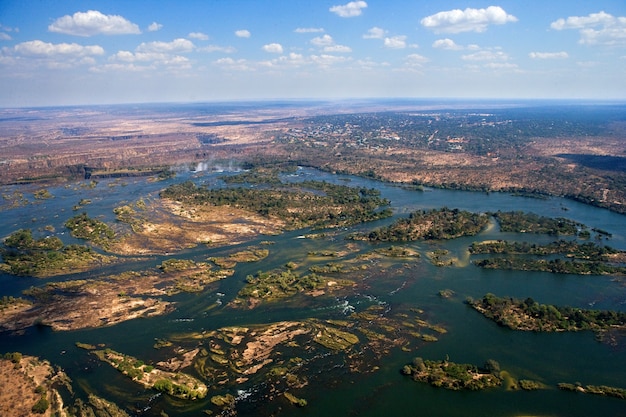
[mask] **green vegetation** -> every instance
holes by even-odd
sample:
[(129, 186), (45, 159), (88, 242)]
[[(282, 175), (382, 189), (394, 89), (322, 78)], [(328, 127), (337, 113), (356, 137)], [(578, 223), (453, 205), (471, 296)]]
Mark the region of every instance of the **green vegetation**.
[(44, 199), (49, 199), (55, 197), (46, 189), (41, 189), (34, 192), (34, 198), (39, 200)]
[(626, 267), (618, 266), (611, 262), (613, 257), (625, 253), (607, 246), (601, 246), (591, 242), (581, 244), (574, 241), (567, 241), (561, 240), (544, 245), (531, 244), (526, 242), (511, 242), (499, 240), (472, 244), (469, 249), (471, 254), (491, 254), (543, 256), (560, 254), (571, 258), (583, 260), (583, 262), (572, 260), (565, 260), (558, 258), (549, 260), (512, 256), (485, 259), (473, 262), (480, 267), (490, 269), (499, 269), (537, 271), (572, 274), (626, 274)]
[(278, 218), (286, 222), (289, 228), (316, 227), (316, 228), (345, 226), (387, 217), (392, 213), (388, 210), (377, 210), (389, 204), (387, 200), (380, 198), (379, 190), (342, 186), (316, 181), (306, 181), (301, 183), (274, 185), (270, 188), (233, 188), (211, 189), (204, 187), (198, 187), (193, 183), (188, 181), (183, 183), (172, 185), (161, 192), (161, 197), (167, 198), (194, 205), (211, 204), (219, 206), (225, 205), (252, 211), (265, 217)]
[(515, 330), (536, 331), (572, 331), (589, 330), (600, 331), (618, 327), (626, 329), (626, 313), (613, 311), (581, 309), (567, 306), (563, 307), (538, 303), (531, 298), (520, 300), (512, 298), (498, 297), (489, 293), (479, 300), (467, 299), (468, 304), (487, 317), (499, 324)]
[(38, 414), (45, 414), (48, 409), (50, 405), (46, 395), (44, 392), (41, 397), (32, 407), (32, 412)]
[[(308, 275), (301, 276), (288, 267), (285, 271), (279, 271), (259, 272), (254, 275), (248, 275), (246, 278), (246, 284), (239, 292), (237, 298), (252, 298), (268, 300), (274, 300), (291, 296), (301, 292), (327, 288), (331, 279), (312, 273)], [(353, 282), (345, 281), (332, 280), (334, 286), (340, 286), (351, 285)]]
[(568, 383), (559, 383), (558, 388), (562, 390), (605, 396), (613, 397), (621, 399), (626, 399), (626, 389), (622, 388), (608, 386), (602, 385), (599, 386), (595, 385), (588, 385), (584, 386), (579, 383), (574, 384)]
[(106, 223), (89, 217), (86, 212), (73, 217), (66, 221), (65, 226), (71, 231), (71, 235), (76, 238), (88, 240), (92, 243), (106, 248), (112, 243), (115, 237), (115, 233)]
[(37, 239), (33, 238), (31, 229), (21, 229), (5, 239), (4, 246), (0, 251), (5, 263), (0, 264), (0, 270), (14, 275), (23, 276), (47, 277), (74, 272), (83, 271), (100, 264), (111, 262), (114, 258), (99, 254), (87, 247), (73, 244), (65, 246), (58, 237), (48, 237)]
[(506, 232), (529, 233), (556, 235), (576, 235), (580, 229), (587, 229), (583, 224), (564, 218), (550, 218), (531, 213), (519, 211), (509, 212), (503, 212), (499, 211), (494, 213), (488, 213), (496, 218), (500, 225), (501, 231)]
[(141, 361), (131, 356), (116, 352), (110, 349), (94, 350), (90, 352), (97, 356), (100, 360), (109, 364), (126, 376), (146, 387), (160, 391), (179, 398), (192, 400), (204, 398), (208, 391), (207, 386), (197, 379), (189, 375), (180, 372), (176, 373), (158, 369), (150, 365), (146, 365)]
[(470, 253), (475, 254), (525, 254), (543, 256), (557, 254), (564, 254), (571, 258), (599, 261), (605, 261), (609, 260), (608, 255), (618, 254), (622, 252), (607, 246), (601, 246), (591, 242), (581, 244), (574, 241), (559, 240), (545, 245), (539, 245), (526, 242), (514, 242), (498, 240), (497, 241), (479, 242), (474, 242), (470, 247)]
[(489, 220), (488, 216), (444, 207), (440, 209), (422, 210), (411, 213), (409, 217), (398, 220), (389, 226), (377, 229), (367, 234), (354, 234), (350, 237), (355, 240), (384, 241), (394, 242), (402, 241), (453, 239), (459, 237), (476, 235), (487, 225)]
[(447, 360), (441, 361), (437, 361), (425, 360), (420, 357), (416, 357), (411, 364), (405, 365), (402, 371), (404, 374), (412, 377), (416, 381), (426, 382), (435, 387), (441, 387), (452, 390), (481, 390), (502, 385), (502, 380), (500, 376), (500, 366), (495, 360), (488, 360), (482, 368), (469, 364), (458, 364)]
[(548, 260), (540, 259), (510, 258), (494, 258), (492, 259), (486, 259), (474, 262), (477, 266), (488, 269), (520, 270), (525, 271), (538, 271), (565, 274), (596, 275), (610, 275), (617, 274), (622, 275), (626, 274), (626, 267), (613, 266), (602, 262), (589, 262), (571, 261), (559, 259)]

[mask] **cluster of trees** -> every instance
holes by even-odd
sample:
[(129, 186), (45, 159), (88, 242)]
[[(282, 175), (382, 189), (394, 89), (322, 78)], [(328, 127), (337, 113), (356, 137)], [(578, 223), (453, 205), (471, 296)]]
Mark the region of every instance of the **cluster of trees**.
[(615, 266), (602, 262), (595, 261), (585, 262), (572, 260), (552, 259), (553, 260), (539, 259), (511, 258), (492, 258), (475, 261), (474, 264), (480, 267), (488, 269), (518, 270), (525, 271), (537, 271), (564, 274), (593, 275), (609, 275), (618, 274), (622, 275), (626, 274), (626, 267)]
[(488, 214), (495, 216), (500, 225), (501, 231), (506, 232), (531, 233), (555, 235), (577, 235), (581, 229), (587, 229), (586, 225), (564, 218), (550, 218), (532, 213), (519, 211), (507, 212), (496, 211), (498, 212)]
[(95, 244), (105, 247), (115, 238), (115, 232), (105, 223), (96, 219), (91, 218), (84, 212), (67, 220), (65, 226), (70, 230), (73, 237), (81, 239), (85, 239)]
[(467, 299), (468, 303), (487, 317), (504, 326), (518, 330), (549, 331), (557, 331), (602, 330), (615, 326), (626, 327), (626, 313), (613, 311), (582, 309), (565, 306), (559, 306), (540, 304), (529, 297), (523, 300), (506, 297), (498, 297), (490, 293), (478, 300)]
[(0, 252), (5, 263), (0, 265), (0, 270), (18, 276), (27, 276), (46, 277), (57, 273), (70, 265), (77, 266), (83, 266), (100, 257), (91, 248), (74, 244), (65, 246), (58, 237), (51, 237), (34, 239), (30, 229), (21, 229), (9, 236), (4, 242), (4, 247), (0, 248)]
[(453, 239), (463, 236), (470, 236), (478, 234), (488, 224), (489, 218), (485, 215), (445, 207), (440, 209), (422, 210), (411, 213), (409, 217), (400, 219), (389, 226), (377, 229), (367, 234), (355, 234), (350, 237), (355, 240), (386, 241), (392, 242), (401, 241)]
[(502, 380), (500, 377), (500, 366), (498, 362), (492, 359), (488, 360), (482, 368), (472, 364), (460, 364), (444, 360), (437, 361), (425, 360), (420, 357), (416, 357), (411, 364), (405, 365), (402, 371), (405, 375), (411, 376), (415, 381), (419, 381), (426, 382), (434, 386), (454, 390), (479, 390), (498, 386), (502, 384)]
[(572, 241), (559, 240), (545, 245), (532, 244), (528, 242), (517, 242), (498, 240), (497, 241), (481, 242), (474, 242), (469, 249), (471, 254), (525, 254), (542, 256), (556, 254), (565, 254), (570, 257), (589, 260), (600, 261), (605, 261), (608, 259), (607, 255), (616, 254), (621, 251), (607, 246), (601, 246), (591, 242), (587, 242), (582, 244)]
[(370, 221), (391, 216), (391, 210), (378, 210), (382, 207), (389, 205), (389, 201), (380, 197), (379, 190), (343, 186), (317, 181), (311, 181), (295, 184), (284, 184), (279, 187), (273, 186), (265, 189), (244, 187), (212, 189), (197, 186), (193, 183), (188, 181), (170, 186), (161, 192), (161, 197), (198, 205), (207, 204), (232, 206), (252, 211), (267, 217), (277, 217), (287, 222), (292, 228), (309, 227), (329, 227), (344, 226), (366, 221)]
[(290, 269), (283, 271), (277, 271), (259, 272), (254, 275), (248, 275), (246, 278), (246, 284), (238, 293), (238, 298), (280, 298), (290, 296), (302, 291), (313, 290), (326, 285), (327, 279), (314, 273), (305, 276), (301, 276)]

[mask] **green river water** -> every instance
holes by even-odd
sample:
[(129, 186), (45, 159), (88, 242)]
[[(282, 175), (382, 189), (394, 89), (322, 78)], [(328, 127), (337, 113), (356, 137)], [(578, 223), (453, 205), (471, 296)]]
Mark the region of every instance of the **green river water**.
[[(546, 236), (501, 233), (496, 225), (476, 236), (435, 243), (418, 242), (406, 244), (423, 255), (406, 269), (390, 260), (387, 273), (370, 276), (342, 296), (301, 297), (248, 310), (234, 310), (225, 306), (243, 285), (246, 275), (279, 267), (289, 262), (325, 264), (328, 260), (311, 260), (306, 253), (325, 250), (341, 251), (347, 244), (343, 237), (355, 231), (365, 231), (392, 222), (393, 218), (345, 229), (330, 239), (301, 239), (308, 231), (289, 232), (279, 236), (264, 236), (240, 247), (269, 240), (270, 256), (259, 262), (238, 265), (233, 276), (209, 286), (203, 293), (172, 296), (177, 309), (166, 316), (130, 321), (112, 327), (68, 332), (53, 332), (46, 328), (29, 328), (23, 336), (0, 332), (0, 352), (17, 351), (46, 359), (65, 370), (74, 383), (75, 395), (83, 398), (88, 391), (115, 402), (132, 415), (151, 416), (196, 416), (211, 408), (210, 395), (230, 393), (238, 398), (236, 410), (239, 416), (531, 416), (626, 416), (626, 400), (560, 391), (556, 386), (559, 382), (626, 387), (626, 338), (618, 339), (615, 345), (598, 342), (592, 332), (562, 333), (541, 333), (513, 331), (495, 324), (464, 304), (466, 297), (482, 297), (485, 293), (522, 298), (531, 297), (540, 303), (626, 311), (626, 281), (606, 276), (557, 275), (548, 273), (483, 270), (467, 262), (459, 267), (435, 267), (424, 254), (438, 248), (446, 249), (463, 261), (469, 261), (466, 247), (476, 240), (507, 239), (546, 243), (554, 239)], [(208, 331), (226, 326), (258, 324), (315, 317), (322, 319), (343, 319), (376, 303), (385, 307), (385, 314), (420, 309), (424, 318), (445, 328), (447, 333), (438, 335), (438, 342), (413, 343), (409, 352), (395, 347), (379, 358), (362, 354), (378, 368), (369, 373), (350, 372), (342, 355), (329, 355), (307, 363), (308, 384), (294, 393), (309, 403), (300, 409), (280, 399), (268, 400), (264, 384), (253, 379), (239, 386), (212, 387), (208, 398), (194, 402), (178, 401), (141, 387), (85, 351), (75, 347), (75, 342), (102, 344), (150, 363), (165, 359), (163, 351), (153, 348), (156, 339), (167, 339), (183, 333)], [(436, 190), (412, 191), (360, 178), (337, 176), (303, 168), (283, 180), (321, 179), (353, 186), (376, 187), (391, 203), (395, 218), (419, 209), (446, 207), (477, 212), (523, 210), (550, 217), (563, 217), (612, 233), (607, 245), (626, 250), (626, 216), (559, 198), (542, 200), (501, 194)], [(27, 206), (2, 210), (0, 236), (5, 236), (20, 228), (36, 229), (52, 224), (66, 243), (75, 241), (66, 233), (62, 235), (64, 221), (75, 214), (71, 209), (82, 197), (93, 200), (85, 211), (113, 224), (112, 209), (124, 201), (157, 198), (158, 190), (173, 182), (186, 180), (192, 174), (184, 173), (166, 182), (154, 183), (141, 179), (101, 181), (96, 188), (72, 187), (49, 188), (54, 199), (30, 202)], [(434, 360), (449, 359), (455, 362), (481, 365), (488, 359), (494, 359), (515, 378), (542, 381), (548, 388), (535, 391), (512, 391), (500, 388), (476, 392), (449, 391), (413, 381), (399, 371), (416, 356)], [(43, 285), (47, 280), (0, 275), (1, 295), (18, 295), (31, 285)], [(225, 253), (225, 249), (199, 247), (168, 256), (201, 260)], [(132, 264), (133, 269), (155, 266), (168, 257), (153, 257)], [(194, 176), (195, 181), (219, 185), (218, 172)], [(454, 290), (454, 296), (446, 300), (437, 294), (442, 289)], [(375, 245), (359, 241), (359, 252), (371, 251)], [(97, 273), (120, 271), (129, 265)], [(16, 187), (6, 187), (2, 193), (12, 192)]]

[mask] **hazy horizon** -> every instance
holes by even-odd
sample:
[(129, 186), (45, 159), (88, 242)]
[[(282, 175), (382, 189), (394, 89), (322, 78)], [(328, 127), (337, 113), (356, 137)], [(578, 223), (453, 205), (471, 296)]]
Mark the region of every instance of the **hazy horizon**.
[(511, 0), (414, 2), (392, 1), (295, 1), (287, 2), (256, 1), (200, 2), (97, 0), (73, 2), (6, 0), (0, 6), (0, 107), (25, 107), (114, 104), (305, 100), (417, 99), (434, 100), (626, 100), (626, 4), (622, 0), (525, 2)]

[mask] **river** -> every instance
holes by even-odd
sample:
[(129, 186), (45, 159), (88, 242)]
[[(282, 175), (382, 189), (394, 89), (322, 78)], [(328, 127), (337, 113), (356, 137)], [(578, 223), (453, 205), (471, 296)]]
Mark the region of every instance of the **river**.
[[(555, 386), (561, 382), (626, 387), (626, 345), (607, 345), (596, 340), (592, 332), (562, 333), (541, 333), (514, 331), (498, 326), (463, 303), (466, 297), (481, 298), (485, 293), (522, 298), (531, 297), (540, 303), (626, 311), (626, 287), (623, 280), (602, 276), (557, 275), (548, 273), (483, 270), (465, 261), (464, 266), (436, 267), (425, 256), (403, 276), (397, 275), (367, 283), (367, 292), (358, 291), (341, 298), (321, 297), (312, 304), (280, 303), (251, 310), (235, 310), (224, 307), (242, 286), (246, 275), (284, 265), (287, 261), (306, 258), (307, 252), (341, 249), (349, 232), (371, 230), (418, 209), (448, 207), (475, 212), (523, 210), (550, 217), (564, 217), (613, 234), (606, 244), (626, 251), (626, 216), (560, 198), (536, 199), (500, 193), (485, 193), (430, 189), (416, 191), (361, 178), (329, 174), (310, 169), (299, 169), (296, 174), (284, 175), (283, 181), (321, 180), (353, 186), (376, 188), (390, 201), (395, 217), (342, 230), (334, 240), (302, 239), (303, 230), (258, 239), (255, 243), (270, 240), (270, 256), (260, 262), (238, 265), (234, 275), (196, 294), (181, 294), (171, 298), (178, 306), (170, 315), (126, 322), (112, 327), (57, 333), (45, 328), (31, 328), (23, 335), (0, 334), (0, 352), (18, 351), (43, 358), (63, 368), (74, 382), (77, 397), (91, 391), (138, 415), (159, 416), (162, 411), (171, 416), (194, 416), (210, 406), (209, 398), (195, 403), (177, 402), (143, 389), (76, 346), (74, 342), (101, 344), (151, 363), (162, 359), (162, 353), (153, 347), (155, 340), (182, 333), (208, 331), (222, 327), (308, 318), (335, 319), (346, 317), (345, 305), (359, 311), (375, 302), (385, 305), (388, 310), (421, 309), (430, 321), (441, 325), (448, 330), (433, 343), (424, 343), (411, 352), (393, 348), (377, 362), (377, 371), (364, 374), (351, 372), (340, 363), (319, 361), (310, 366), (310, 383), (296, 393), (307, 400), (308, 405), (299, 409), (286, 403), (259, 403), (253, 384), (240, 387), (253, 394), (237, 403), (237, 415), (340, 416), (420, 415), (431, 416), (625, 416), (626, 402), (618, 399), (560, 391)], [(182, 173), (164, 182), (151, 182), (144, 178), (102, 180), (93, 189), (81, 183), (48, 189), (55, 198), (35, 201), (25, 192), (29, 203), (22, 207), (4, 209), (0, 218), (0, 236), (5, 236), (20, 228), (39, 230), (51, 225), (65, 243), (75, 242), (63, 226), (80, 199), (92, 200), (85, 210), (92, 216), (114, 224), (113, 208), (141, 197), (147, 200), (158, 198), (158, 191), (171, 183), (188, 179), (219, 186), (219, 173)], [(449, 358), (452, 362), (481, 364), (492, 358), (516, 378), (542, 381), (548, 388), (536, 391), (511, 391), (495, 389), (478, 392), (449, 391), (413, 381), (399, 371), (416, 356), (434, 360)], [(407, 245), (423, 254), (435, 248), (446, 249), (463, 261), (468, 260), (467, 247), (476, 240), (507, 239), (548, 242), (550, 237), (503, 233), (493, 226), (477, 236), (434, 243), (415, 242)], [(19, 278), (0, 274), (1, 295), (19, 296), (24, 289), (47, 282), (31, 278)], [(197, 259), (220, 255), (225, 250), (200, 247), (181, 252), (175, 256)], [(162, 257), (149, 257), (133, 267), (155, 266)], [(447, 300), (437, 295), (441, 289), (451, 289), (455, 296)], [(372, 250), (373, 245), (362, 242), (360, 251)], [(2, 194), (9, 194), (18, 187), (5, 187)]]

